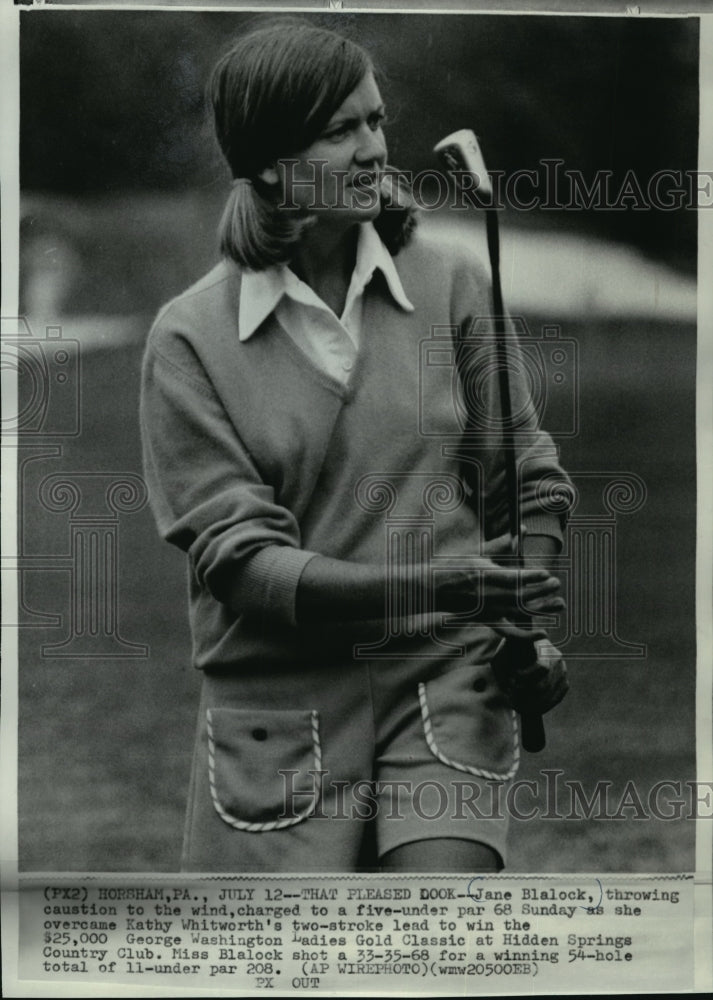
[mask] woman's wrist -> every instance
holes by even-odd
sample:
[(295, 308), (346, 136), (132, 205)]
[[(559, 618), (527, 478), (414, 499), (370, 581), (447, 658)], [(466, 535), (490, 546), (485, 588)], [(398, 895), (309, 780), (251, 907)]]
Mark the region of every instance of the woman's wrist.
[(346, 561), (324, 556), (317, 555), (306, 564), (298, 582), (296, 597), (296, 618), (299, 625), (324, 618), (336, 620), (363, 620), (383, 616), (386, 596), (386, 574), (381, 566)]
[(552, 572), (554, 561), (560, 550), (559, 540), (552, 536), (541, 534), (529, 534), (525, 533), (522, 540), (522, 551), (523, 563), (526, 568), (542, 568)]

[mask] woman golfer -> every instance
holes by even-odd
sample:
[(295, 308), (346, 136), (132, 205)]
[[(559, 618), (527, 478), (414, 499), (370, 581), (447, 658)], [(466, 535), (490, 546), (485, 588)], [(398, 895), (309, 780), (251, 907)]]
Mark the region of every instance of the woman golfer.
[[(543, 713), (562, 698), (567, 688), (562, 660), (548, 643), (538, 663), (504, 692), (489, 666), (521, 601), (533, 614), (561, 611), (558, 582), (543, 566), (561, 543), (561, 524), (539, 499), (543, 478), (561, 474), (551, 440), (533, 425), (522, 457), (519, 512), (526, 529), (526, 569), (499, 567), (491, 557), (507, 550), (501, 449), (496, 432), (458, 452), (464, 423), (454, 386), (454, 343), (492, 312), (488, 280), (468, 250), (417, 230), (407, 184), (387, 170), (383, 101), (368, 54), (350, 40), (301, 20), (262, 24), (240, 38), (217, 64), (210, 85), (217, 136), (235, 180), (221, 224), (222, 262), (162, 310), (151, 331), (145, 355), (141, 414), (147, 478), (160, 534), (188, 554), (193, 659), (204, 676), (185, 831), (183, 868), (192, 871), (491, 871), (504, 865), (507, 816), (492, 804), (492, 788), (513, 778), (519, 751), (511, 703), (526, 695), (532, 708)], [(423, 346), (436, 330), (445, 364), (423, 364)], [(481, 484), (475, 491), (463, 485), (464, 461)]]

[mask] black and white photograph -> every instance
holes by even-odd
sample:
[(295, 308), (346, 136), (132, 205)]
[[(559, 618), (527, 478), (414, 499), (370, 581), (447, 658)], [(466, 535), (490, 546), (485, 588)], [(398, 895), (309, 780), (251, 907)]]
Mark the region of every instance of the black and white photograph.
[(21, 6), (3, 23), (18, 124), (3, 165), (3, 727), (8, 815), (3, 887), (20, 914), (17, 981), (58, 989), (167, 988), (358, 992), (375, 988), (483, 993), (633, 988), (706, 990), (711, 980), (693, 940), (710, 917), (711, 695), (709, 472), (710, 308), (703, 270), (713, 198), (713, 164), (702, 161), (711, 82), (702, 53), (711, 33), (707, 17), (641, 10), (536, 12), (333, 9), (55, 5)]

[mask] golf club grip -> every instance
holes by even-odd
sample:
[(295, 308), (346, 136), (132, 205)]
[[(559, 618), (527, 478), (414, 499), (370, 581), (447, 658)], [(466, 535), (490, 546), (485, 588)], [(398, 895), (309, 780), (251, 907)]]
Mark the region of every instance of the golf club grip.
[(521, 739), (521, 743), (524, 749), (530, 753), (537, 753), (544, 749), (546, 742), (543, 720), (542, 716), (538, 714), (523, 713), (520, 717)]
[[(525, 668), (535, 662), (537, 655), (534, 645), (534, 639), (517, 638), (511, 636), (506, 638), (494, 661), (494, 669), (496, 676), (517, 673), (519, 669)], [(520, 712), (520, 724), (521, 742), (523, 749), (530, 753), (540, 752), (546, 746), (546, 740), (542, 716), (540, 713), (525, 710)], [(520, 619), (517, 624), (522, 626), (530, 623)], [(542, 636), (540, 632), (535, 634), (537, 639)]]

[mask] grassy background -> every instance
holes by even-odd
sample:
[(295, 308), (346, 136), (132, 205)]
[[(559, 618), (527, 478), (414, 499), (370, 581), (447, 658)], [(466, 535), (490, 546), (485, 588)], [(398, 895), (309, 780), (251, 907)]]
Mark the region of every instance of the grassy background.
[[(694, 598), (695, 522), (695, 329), (693, 325), (591, 320), (563, 323), (563, 335), (578, 339), (581, 355), (581, 434), (563, 445), (563, 462), (571, 471), (634, 472), (644, 479), (649, 494), (642, 510), (618, 520), (618, 627), (621, 638), (648, 645), (646, 659), (570, 660), (572, 690), (563, 704), (547, 719), (548, 747), (542, 755), (526, 758), (519, 777), (535, 779), (539, 768), (563, 768), (562, 781), (581, 781), (590, 794), (595, 780), (612, 781), (612, 808), (616, 807), (627, 781), (634, 780), (644, 800), (655, 781), (695, 779), (694, 737), (695, 649)], [(77, 660), (43, 657), (42, 646), (62, 639), (62, 628), (21, 629), (20, 708), (20, 861), (22, 870), (171, 871), (177, 869), (200, 678), (191, 666), (183, 556), (158, 540), (149, 509), (120, 517), (119, 624), (123, 638), (150, 646), (147, 659)], [(152, 318), (147, 314), (131, 318), (133, 337), (114, 345), (110, 316), (96, 347), (83, 349), (81, 435), (63, 440), (60, 458), (42, 458), (28, 465), (22, 527), (28, 554), (66, 553), (69, 523), (66, 514), (48, 513), (36, 500), (36, 484), (48, 473), (94, 471), (141, 473), (137, 410), (142, 338)], [(510, 870), (551, 871), (676, 871), (693, 869), (694, 825), (689, 821), (634, 820), (630, 810), (625, 820), (538, 820), (514, 824)], [(38, 570), (25, 574), (25, 601), (34, 611), (68, 613), (68, 573)], [(151, 258), (162, 249), (152, 244), (144, 259), (144, 282), (150, 280)], [(62, 326), (65, 338), (74, 335), (69, 317)], [(569, 795), (562, 787), (562, 811), (569, 812)], [(186, 278), (179, 266), (173, 280)]]

